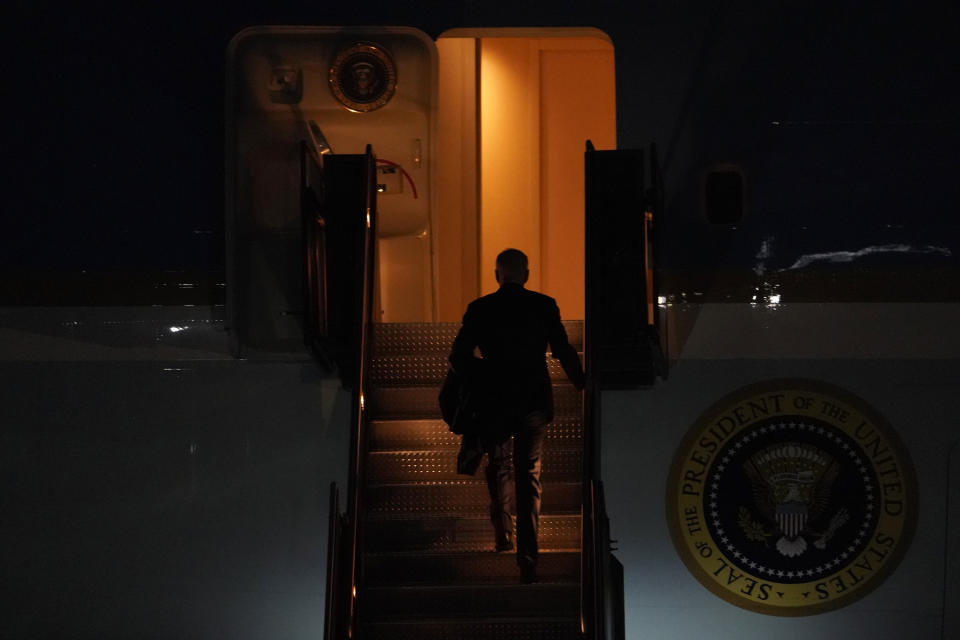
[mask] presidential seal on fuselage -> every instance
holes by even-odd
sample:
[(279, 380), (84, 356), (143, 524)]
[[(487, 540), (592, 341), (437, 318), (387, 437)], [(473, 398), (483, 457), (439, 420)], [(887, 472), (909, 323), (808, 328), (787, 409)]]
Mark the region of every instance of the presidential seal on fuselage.
[(916, 483), (908, 454), (894, 431), (879, 414), (860, 399), (832, 385), (808, 380), (776, 380), (747, 387), (729, 395), (702, 414), (683, 440), (673, 460), (667, 488), (667, 518), (675, 546), (690, 571), (709, 590), (739, 607), (774, 615), (808, 615), (838, 608), (866, 595), (892, 571), (910, 543), (916, 515)]

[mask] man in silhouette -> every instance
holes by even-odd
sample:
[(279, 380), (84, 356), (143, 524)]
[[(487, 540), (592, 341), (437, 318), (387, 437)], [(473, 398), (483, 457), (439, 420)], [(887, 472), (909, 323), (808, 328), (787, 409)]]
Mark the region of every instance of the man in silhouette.
[[(529, 273), (527, 256), (517, 249), (506, 249), (497, 256), (495, 272), (499, 290), (470, 302), (463, 319), (462, 326), (453, 344), (450, 361), (454, 369), (480, 394), (486, 426), (481, 442), (489, 458), (485, 472), (491, 501), (490, 514), (495, 531), (497, 551), (513, 550), (513, 522), (509, 513), (511, 503), (516, 502), (516, 544), (518, 564), (524, 582), (535, 582), (538, 551), (537, 535), (541, 498), (541, 459), (547, 426), (553, 418), (552, 390), (545, 355), (548, 345), (577, 389), (584, 387), (584, 373), (577, 353), (569, 342), (554, 298), (524, 288)], [(475, 358), (475, 348), (479, 348), (482, 358)]]

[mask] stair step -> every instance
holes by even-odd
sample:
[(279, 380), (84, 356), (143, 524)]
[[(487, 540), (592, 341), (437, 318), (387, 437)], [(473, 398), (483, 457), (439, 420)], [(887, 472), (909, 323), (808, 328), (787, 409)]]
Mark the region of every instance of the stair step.
[[(458, 481), (465, 477), (456, 473), (457, 450), (447, 450), (370, 452), (367, 457), (366, 468), (366, 480), (370, 485), (381, 484), (444, 481)], [(545, 483), (564, 480), (574, 482), (581, 478), (581, 450), (548, 446), (543, 453), (542, 462), (542, 478)]]
[[(428, 449), (432, 450), (451, 449), (458, 450), (462, 436), (450, 432), (448, 425), (441, 420), (375, 420), (369, 424), (369, 446), (371, 451), (394, 450), (412, 450)], [(582, 447), (582, 430), (580, 417), (557, 417), (547, 428), (546, 446), (571, 447)]]
[[(372, 352), (378, 356), (393, 354), (439, 353), (447, 356), (460, 327), (459, 321), (452, 323), (373, 323)], [(572, 320), (563, 322), (570, 343), (580, 350), (583, 342), (583, 320)]]
[[(377, 387), (388, 387), (430, 385), (441, 385), (449, 369), (447, 354), (397, 354), (379, 355), (371, 358), (370, 375), (371, 383)], [(548, 355), (546, 361), (551, 381), (562, 382), (567, 379), (560, 362)]]
[[(428, 484), (400, 484), (368, 485), (364, 491), (367, 518), (418, 518), (435, 515), (464, 515), (488, 513), (490, 497), (482, 473), (478, 472), (476, 477), (453, 482), (436, 482)], [(542, 513), (555, 513), (579, 514), (581, 509), (582, 488), (579, 482), (555, 482), (543, 484)]]
[[(364, 557), (364, 583), (368, 586), (391, 586), (421, 584), (443, 585), (499, 583), (516, 583), (519, 573), (515, 552), (467, 553), (423, 553), (369, 554)], [(544, 552), (539, 555), (537, 571), (540, 582), (574, 582), (579, 579), (580, 565), (580, 554), (576, 552)]]
[(483, 617), (488, 618), (533, 616), (538, 617), (569, 616), (579, 610), (579, 583), (549, 583), (539, 582), (531, 585), (515, 584), (437, 586), (365, 587), (358, 594), (358, 606), (364, 621), (380, 621), (413, 620), (426, 617)]
[(456, 639), (487, 640), (581, 640), (583, 636), (579, 619), (572, 617), (530, 618), (504, 618), (492, 620), (488, 615), (473, 619), (441, 620), (429, 620), (423, 619), (415, 621), (374, 623), (362, 625), (363, 637), (367, 640), (447, 640)]
[[(371, 518), (364, 522), (364, 548), (367, 553), (391, 553), (406, 552), (419, 556), (424, 552), (443, 553), (492, 552), (494, 548), (494, 535), (485, 504), (482, 511), (467, 515), (423, 516), (419, 518), (395, 519)], [(581, 520), (580, 515), (542, 515), (539, 522), (538, 542), (542, 552), (566, 551), (578, 551), (580, 547)]]
[(372, 340), (372, 353), (379, 355), (388, 354), (432, 353), (449, 353), (453, 342), (460, 328), (460, 322), (449, 322), (447, 323), (374, 323), (372, 327), (373, 331)]
[[(367, 401), (368, 413), (372, 419), (436, 419), (440, 417), (438, 401), (439, 385), (426, 386), (395, 387), (387, 388), (374, 388), (368, 395)], [(563, 418), (580, 416), (583, 396), (570, 384), (553, 384), (554, 414)]]

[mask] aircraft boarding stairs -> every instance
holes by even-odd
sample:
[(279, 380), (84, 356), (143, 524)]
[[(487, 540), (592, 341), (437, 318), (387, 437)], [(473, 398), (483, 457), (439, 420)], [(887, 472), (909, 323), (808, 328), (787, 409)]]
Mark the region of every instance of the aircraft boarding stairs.
[[(345, 387), (352, 389), (349, 471), (343, 510), (337, 485), (331, 486), (324, 640), (543, 639), (621, 640), (623, 636), (623, 568), (612, 554), (599, 465), (599, 399), (601, 376), (594, 375), (595, 356), (619, 373), (647, 365), (640, 344), (645, 338), (637, 326), (642, 303), (624, 305), (624, 292), (636, 286), (615, 286), (629, 276), (623, 257), (646, 245), (636, 216), (616, 217), (612, 226), (610, 212), (631, 212), (617, 199), (594, 197), (599, 204), (587, 206), (587, 316), (595, 330), (585, 331), (584, 322), (565, 322), (570, 342), (586, 352), (587, 391), (581, 395), (566, 379), (557, 361), (548, 359), (554, 390), (555, 418), (548, 431), (543, 458), (538, 583), (521, 584), (514, 552), (496, 553), (485, 478), (481, 469), (474, 478), (455, 474), (459, 440), (440, 419), (438, 396), (458, 324), (380, 324), (372, 322), (377, 217), (375, 159), (368, 144), (365, 155), (319, 155), (301, 146), (301, 202), (304, 231), (304, 342), (322, 364), (335, 363)], [(607, 194), (623, 184), (636, 185), (636, 171), (622, 171), (619, 152), (590, 152), (586, 166), (601, 166), (594, 174), (612, 184), (596, 193)], [(622, 197), (637, 202), (638, 193), (629, 192)], [(627, 230), (642, 242), (623, 239)], [(611, 253), (618, 242), (630, 247)]]
[[(432, 324), (373, 324), (367, 393), (368, 433), (362, 485), (361, 532), (358, 541), (358, 586), (356, 624), (360, 637), (373, 639), (496, 638), (580, 638), (581, 430), (581, 394), (567, 381), (557, 361), (548, 357), (557, 416), (549, 429), (542, 464), (543, 495), (537, 584), (520, 584), (515, 552), (496, 553), (483, 466), (474, 477), (455, 474), (459, 439), (440, 418), (437, 396), (447, 369), (447, 355), (460, 324), (452, 323)], [(582, 322), (566, 322), (566, 328), (573, 345), (582, 345)]]

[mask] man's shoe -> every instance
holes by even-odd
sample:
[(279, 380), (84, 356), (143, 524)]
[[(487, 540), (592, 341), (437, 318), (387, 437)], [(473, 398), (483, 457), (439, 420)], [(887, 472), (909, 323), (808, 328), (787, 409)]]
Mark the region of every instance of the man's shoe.
[(519, 561), (521, 582), (524, 584), (531, 584), (537, 582), (536, 566), (536, 562), (531, 558), (524, 556)]
[(515, 547), (513, 541), (508, 538), (508, 539), (497, 541), (495, 548), (497, 552), (504, 552), (513, 551)]

